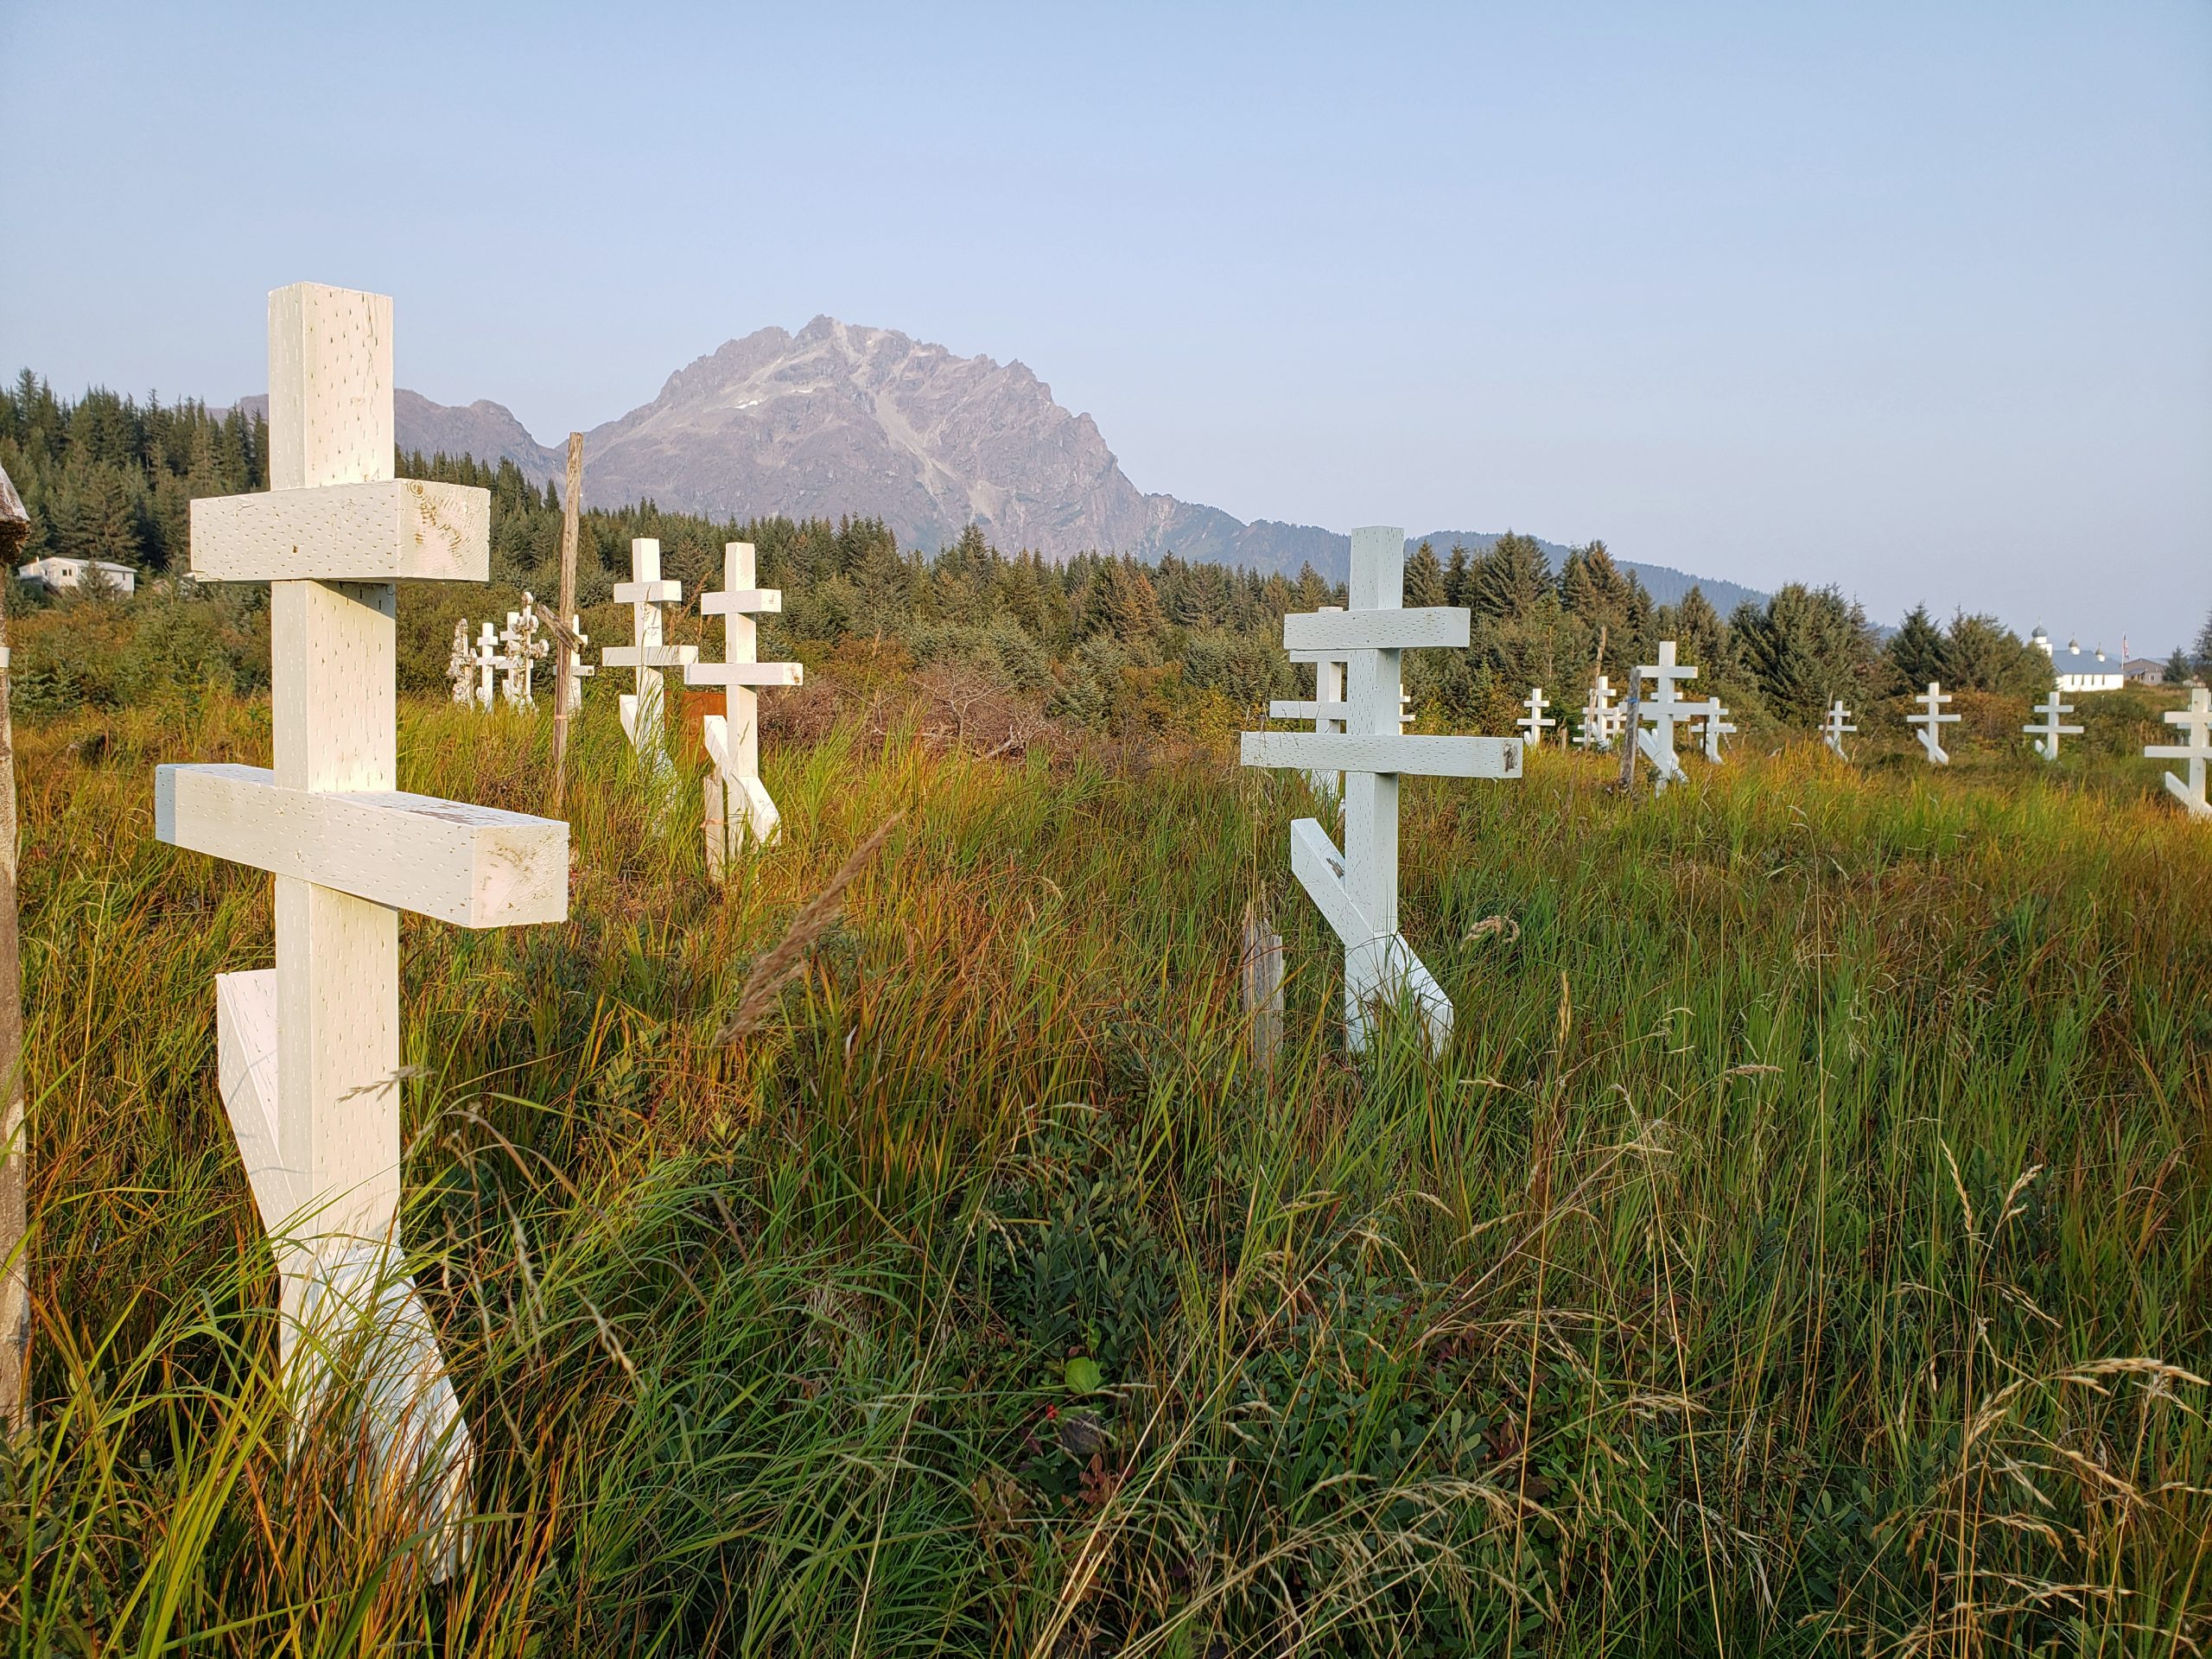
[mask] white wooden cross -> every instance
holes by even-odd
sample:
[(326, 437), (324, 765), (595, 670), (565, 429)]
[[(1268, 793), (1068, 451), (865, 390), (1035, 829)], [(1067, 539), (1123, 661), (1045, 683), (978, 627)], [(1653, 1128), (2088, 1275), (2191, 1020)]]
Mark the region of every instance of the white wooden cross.
[(456, 620), (448, 662), (448, 677), (452, 687), (452, 702), (466, 707), (474, 704), (475, 663), (470, 643), (467, 621), (464, 617)]
[(630, 667), (636, 671), (636, 690), (620, 696), (620, 721), (635, 750), (658, 766), (665, 765), (665, 689), (661, 670), (695, 664), (698, 652), (695, 645), (670, 645), (664, 642), (663, 608), (682, 602), (681, 582), (660, 577), (660, 543), (655, 538), (634, 538), (631, 543), (632, 581), (613, 586), (613, 601), (632, 605), (633, 645), (605, 648), (601, 658), (603, 667)]
[(2146, 746), (2145, 758), (2187, 761), (2187, 781), (2170, 772), (2163, 773), (2164, 785), (2196, 820), (2212, 820), (2212, 804), (2207, 798), (2207, 766), (2212, 760), (2212, 690), (2194, 687), (2188, 707), (2164, 713), (2164, 721), (2180, 728), (2186, 741), (2183, 744)]
[(407, 580), (484, 581), (487, 577), (489, 499), (486, 490), (394, 477), (391, 302), (385, 296), (302, 283), (272, 292), (269, 307), (270, 491), (191, 503), (191, 571), (201, 580), (270, 582), (273, 769), (228, 764), (162, 766), (156, 775), (156, 836), (166, 843), (254, 866), (275, 875), (275, 968), (218, 976), (216, 1002), (219, 1089), (282, 1273), (281, 1352), (288, 1380), (303, 1407), (324, 1398), (330, 1342), (372, 1306), (365, 1406), (384, 1466), (375, 1477), (435, 1530), (448, 1567), (468, 1497), (469, 1440), (423, 1304), (395, 1265), (401, 1149), (398, 916), (404, 909), (476, 929), (563, 920), (567, 912), (568, 825), (396, 790), (396, 582)]
[(487, 620), (482, 623), (474, 661), (480, 679), (474, 698), (480, 709), (487, 711), (493, 708), (495, 699), (494, 675), (506, 666), (505, 659), (498, 651), (499, 635), (492, 622)]
[(1529, 697), (1522, 704), (1529, 712), (1515, 722), (1523, 733), (1525, 744), (1529, 747), (1541, 747), (1543, 741), (1543, 730), (1557, 725), (1557, 719), (1545, 716), (1543, 711), (1550, 706), (1545, 699), (1541, 687), (1533, 687)]
[(1929, 682), (1926, 693), (1916, 695), (1912, 700), (1923, 705), (1923, 713), (1906, 716), (1908, 723), (1920, 728), (1917, 734), (1930, 764), (1948, 766), (1950, 758), (1940, 741), (1940, 728), (1942, 723), (1960, 721), (1961, 715), (1942, 712), (1942, 705), (1952, 700), (1950, 694), (1942, 692), (1939, 682)]
[(778, 836), (781, 817), (759, 777), (757, 688), (798, 686), (803, 683), (803, 666), (796, 662), (760, 663), (755, 615), (781, 613), (782, 591), (756, 588), (755, 550), (752, 543), (733, 542), (725, 545), (722, 591), (701, 595), (702, 615), (721, 615), (725, 624), (725, 652), (722, 663), (690, 663), (683, 670), (686, 685), (723, 687), (727, 714), (704, 717), (702, 737), (715, 769), (703, 780), (705, 830), (709, 876), (721, 880), (729, 857), (741, 847), (747, 836), (764, 847)]
[[(1655, 791), (1662, 791), (1671, 784), (1687, 779), (1675, 751), (1676, 725), (1697, 713), (1700, 706), (1678, 697), (1677, 685), (1699, 675), (1697, 667), (1677, 664), (1675, 640), (1660, 641), (1656, 664), (1637, 666), (1637, 674), (1655, 682), (1656, 691), (1641, 700), (1639, 726), (1633, 740), (1655, 768)], [(1649, 729), (1643, 728), (1642, 719), (1654, 722)]]
[(1856, 725), (1848, 723), (1851, 713), (1840, 699), (1835, 699), (1827, 714), (1823, 742), (1840, 757), (1849, 760), (1841, 741), (1844, 735), (1857, 733)]
[(1602, 673), (1597, 676), (1582, 710), (1581, 724), (1577, 741), (1585, 748), (1594, 751), (1610, 750), (1613, 739), (1613, 721), (1618, 712), (1612, 702), (1614, 693), (1607, 677)]
[(499, 638), (506, 651), (503, 658), (505, 672), (502, 687), (503, 698), (511, 709), (518, 709), (535, 708), (533, 674), (535, 662), (550, 654), (550, 643), (540, 637), (541, 629), (533, 595), (525, 590), (522, 611), (507, 613), (506, 625)]
[(2060, 724), (2060, 716), (2074, 712), (2074, 706), (2062, 702), (2060, 691), (2053, 688), (2044, 702), (2034, 706), (2033, 711), (2043, 717), (2042, 722), (2025, 725), (2022, 731), (2031, 737), (2035, 749), (2047, 760), (2056, 760), (2058, 756), (2060, 735), (2081, 735), (2085, 729), (2080, 725)]
[(1716, 696), (1704, 702), (1700, 720), (1705, 758), (1710, 762), (1717, 764), (1722, 760), (1721, 742), (1724, 735), (1733, 734), (1738, 728), (1726, 718), (1729, 711)]
[[(1400, 731), (1402, 652), (1411, 648), (1465, 646), (1470, 638), (1470, 613), (1462, 607), (1402, 608), (1404, 533), (1396, 527), (1371, 527), (1352, 531), (1349, 609), (1289, 614), (1284, 618), (1284, 644), (1293, 658), (1346, 665), (1341, 732), (1245, 733), (1241, 744), (1242, 764), (1342, 775), (1344, 848), (1341, 855), (1316, 819), (1297, 819), (1291, 830), (1292, 869), (1345, 945), (1344, 1010), (1349, 1045), (1357, 1052), (1368, 1046), (1373, 1003), (1410, 998), (1421, 1015), (1433, 1051), (1448, 1039), (1452, 1013), (1449, 999), (1398, 930), (1399, 778), (1403, 774), (1500, 779), (1522, 776), (1522, 745), (1518, 738), (1411, 735)], [(1286, 718), (1309, 717), (1302, 708)]]
[[(1311, 663), (1315, 669), (1316, 695), (1313, 700), (1273, 700), (1268, 706), (1269, 719), (1312, 721), (1315, 734), (1341, 734), (1345, 730), (1347, 661), (1341, 656), (1332, 657), (1319, 650), (1288, 650), (1286, 656), (1294, 663)], [(1308, 785), (1317, 796), (1336, 800), (1341, 790), (1341, 776), (1334, 771), (1309, 771)], [(1322, 605), (1316, 613), (1339, 614), (1344, 607)], [(1401, 729), (1404, 725), (1404, 698), (1401, 698)]]
[(575, 647), (569, 652), (569, 676), (568, 696), (568, 712), (572, 715), (581, 711), (583, 694), (582, 680), (595, 675), (596, 668), (586, 663), (582, 652), (590, 644), (589, 636), (582, 632), (580, 615), (572, 613), (569, 619), (569, 628), (575, 639)]

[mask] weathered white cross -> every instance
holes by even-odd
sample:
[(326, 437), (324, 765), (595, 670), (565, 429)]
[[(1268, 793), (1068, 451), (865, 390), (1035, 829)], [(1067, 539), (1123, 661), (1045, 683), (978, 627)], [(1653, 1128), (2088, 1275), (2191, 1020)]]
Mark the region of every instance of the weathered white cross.
[(760, 663), (755, 615), (781, 613), (782, 591), (756, 588), (755, 549), (750, 543), (728, 543), (725, 548), (722, 591), (701, 594), (702, 615), (721, 615), (725, 623), (725, 655), (722, 663), (690, 663), (683, 670), (686, 685), (724, 687), (727, 714), (703, 718), (702, 740), (715, 768), (703, 781), (705, 831), (709, 875), (720, 881), (729, 859), (747, 837), (765, 847), (779, 833), (780, 814), (759, 777), (757, 688), (796, 686), (803, 683), (803, 665), (794, 662)]
[(1613, 739), (1613, 721), (1618, 712), (1612, 702), (1614, 693), (1607, 677), (1602, 673), (1597, 676), (1581, 712), (1581, 724), (1577, 741), (1585, 748), (1594, 751), (1610, 750)]
[[(1402, 608), (1404, 533), (1396, 527), (1370, 527), (1352, 531), (1349, 608), (1286, 615), (1283, 641), (1293, 658), (1346, 665), (1341, 731), (1245, 733), (1242, 740), (1242, 764), (1342, 775), (1344, 849), (1341, 855), (1316, 819), (1297, 819), (1291, 830), (1293, 870), (1345, 946), (1344, 1010), (1349, 1045), (1357, 1051), (1367, 1047), (1373, 1003), (1410, 998), (1423, 1018), (1431, 1049), (1440, 1049), (1449, 1036), (1452, 1011), (1448, 997), (1398, 930), (1399, 778), (1403, 774), (1500, 779), (1522, 776), (1522, 743), (1516, 738), (1410, 735), (1400, 730), (1402, 652), (1412, 648), (1465, 646), (1470, 638), (1470, 613), (1462, 607)], [(1325, 698), (1318, 701), (1313, 718), (1338, 719)], [(1309, 717), (1301, 706), (1286, 718)]]
[(2081, 735), (2084, 729), (2081, 725), (2061, 725), (2060, 716), (2074, 712), (2074, 706), (2061, 702), (2061, 693), (2055, 688), (2050, 690), (2044, 702), (2034, 706), (2033, 712), (2044, 717), (2040, 723), (2027, 724), (2021, 729), (2034, 740), (2033, 747), (2047, 760), (2056, 760), (2058, 754), (2060, 735)]
[(1546, 700), (1541, 687), (1533, 687), (1529, 697), (1521, 705), (1529, 711), (1514, 723), (1522, 730), (1525, 744), (1529, 747), (1541, 747), (1543, 741), (1543, 730), (1557, 725), (1556, 718), (1545, 717), (1543, 710), (1551, 706)]
[(2187, 781), (2170, 772), (2163, 774), (2164, 787), (2179, 801), (2193, 819), (2212, 819), (2212, 804), (2207, 798), (2207, 766), (2212, 760), (2212, 690), (2199, 687), (2192, 689), (2190, 703), (2184, 709), (2164, 712), (2163, 721), (2179, 728), (2186, 741), (2179, 745), (2148, 745), (2144, 751), (2145, 758), (2187, 761)]
[[(1654, 681), (1656, 690), (1640, 702), (1638, 728), (1633, 738), (1655, 770), (1655, 791), (1662, 791), (1671, 784), (1687, 779), (1675, 753), (1675, 727), (1696, 713), (1700, 706), (1678, 697), (1677, 685), (1699, 675), (1697, 667), (1677, 664), (1675, 640), (1660, 641), (1656, 664), (1637, 666), (1637, 675)], [(1640, 723), (1646, 718), (1654, 723), (1648, 730)]]
[(1960, 721), (1961, 715), (1942, 712), (1942, 705), (1952, 700), (1950, 694), (1942, 692), (1939, 682), (1930, 682), (1925, 693), (1916, 695), (1912, 700), (1923, 705), (1925, 712), (1906, 716), (1908, 723), (1920, 728), (1917, 734), (1930, 764), (1948, 766), (1950, 758), (1940, 741), (1940, 728), (1942, 723)]
[(495, 674), (506, 666), (506, 660), (498, 651), (499, 635), (492, 622), (487, 620), (482, 623), (474, 662), (479, 676), (475, 701), (480, 709), (487, 711), (493, 708), (495, 699)]
[(448, 662), (448, 677), (452, 687), (452, 700), (457, 704), (472, 707), (474, 702), (475, 659), (471, 647), (467, 621), (464, 617), (456, 620)]
[(1856, 725), (1848, 723), (1851, 713), (1840, 699), (1835, 699), (1827, 716), (1824, 737), (1824, 743), (1840, 758), (1849, 759), (1841, 741), (1844, 735), (1857, 733)]
[(1724, 735), (1733, 734), (1738, 729), (1737, 726), (1726, 718), (1729, 711), (1716, 696), (1702, 704), (1703, 712), (1700, 717), (1704, 753), (1708, 761), (1717, 764), (1722, 761), (1721, 741)]
[(590, 645), (589, 638), (582, 629), (580, 615), (572, 613), (569, 619), (569, 628), (576, 645), (569, 651), (569, 674), (568, 695), (568, 711), (572, 715), (581, 710), (583, 694), (582, 680), (595, 676), (596, 668), (586, 663), (582, 651)]
[(512, 709), (534, 709), (534, 663), (550, 654), (550, 644), (542, 638), (533, 595), (525, 590), (521, 612), (509, 612), (500, 639), (506, 650), (503, 659), (505, 671), (502, 690), (503, 698)]
[(389, 297), (302, 283), (270, 296), (270, 492), (191, 503), (191, 569), (201, 580), (270, 582), (274, 769), (226, 764), (160, 766), (156, 781), (156, 836), (164, 842), (251, 865), (275, 874), (275, 969), (222, 975), (215, 983), (219, 1089), (282, 1272), (281, 1354), (295, 1393), (312, 1405), (327, 1381), (328, 1340), (373, 1302), (366, 1409), (390, 1481), (453, 1548), (451, 1524), (467, 1502), (468, 1439), (427, 1313), (412, 1285), (392, 1272), (401, 1181), (398, 913), (404, 909), (477, 929), (562, 920), (567, 913), (567, 824), (396, 791), (395, 582), (486, 579), (490, 498), (484, 489), (394, 478), (391, 305)]
[(664, 607), (682, 602), (682, 583), (660, 577), (660, 543), (655, 538), (634, 538), (631, 543), (632, 581), (613, 587), (613, 601), (632, 605), (633, 645), (605, 648), (601, 658), (603, 667), (631, 667), (636, 671), (636, 691), (621, 695), (619, 706), (622, 725), (634, 748), (658, 766), (666, 765), (664, 668), (684, 666), (696, 662), (696, 646), (668, 645), (664, 642)]
[[(1316, 734), (1342, 734), (1348, 709), (1346, 699), (1346, 659), (1318, 651), (1290, 650), (1286, 654), (1292, 663), (1311, 663), (1316, 670), (1316, 696), (1311, 700), (1273, 700), (1268, 706), (1269, 719), (1310, 720)], [(1308, 785), (1317, 795), (1335, 799), (1342, 785), (1339, 773), (1316, 770), (1308, 772)], [(1342, 607), (1321, 606), (1317, 614), (1341, 614)]]

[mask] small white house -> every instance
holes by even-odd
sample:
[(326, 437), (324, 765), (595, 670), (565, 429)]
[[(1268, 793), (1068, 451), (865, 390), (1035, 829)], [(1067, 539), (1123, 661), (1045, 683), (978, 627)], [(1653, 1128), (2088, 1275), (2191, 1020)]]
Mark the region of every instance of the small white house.
[(135, 592), (136, 571), (131, 566), (111, 562), (50, 555), (19, 566), (18, 577), (28, 582), (38, 582), (52, 592), (79, 589), (85, 583), (88, 572), (97, 570), (116, 591), (127, 595)]
[(2073, 639), (2063, 652), (2056, 649), (2048, 633), (2038, 626), (2030, 641), (2052, 660), (2056, 690), (2066, 693), (2114, 690), (2123, 688), (2126, 679), (2121, 663), (2107, 658), (2101, 648), (2086, 653)]

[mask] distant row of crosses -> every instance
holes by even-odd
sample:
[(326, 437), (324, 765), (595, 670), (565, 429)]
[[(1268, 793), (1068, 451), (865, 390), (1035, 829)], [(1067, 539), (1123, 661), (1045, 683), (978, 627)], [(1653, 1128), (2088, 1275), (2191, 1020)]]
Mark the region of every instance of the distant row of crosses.
[[(551, 654), (554, 643), (541, 637), (543, 624), (534, 595), (525, 591), (521, 612), (508, 611), (505, 627), (497, 631), (486, 620), (472, 647), (467, 618), (457, 619), (447, 670), (454, 703), (488, 711), (498, 701), (516, 710), (535, 708), (534, 666)], [(582, 658), (581, 647), (589, 643), (578, 616), (571, 616), (569, 625), (579, 647), (570, 652), (569, 712), (581, 708), (583, 679), (596, 673)]]
[[(1722, 740), (1738, 730), (1718, 696), (1698, 700), (1683, 699), (1678, 686), (1698, 675), (1698, 668), (1678, 663), (1676, 641), (1666, 640), (1659, 644), (1656, 664), (1637, 666), (1637, 679), (1652, 681), (1652, 692), (1634, 702), (1637, 749), (1654, 766), (1656, 788), (1662, 789), (1686, 778), (1675, 753), (1677, 728), (1688, 728), (1698, 734), (1706, 760), (1718, 764), (1722, 759)], [(1582, 709), (1577, 742), (1587, 750), (1609, 753), (1624, 732), (1630, 716), (1630, 707), (1613, 702), (1615, 692), (1606, 675), (1598, 674)], [(1521, 705), (1529, 711), (1516, 722), (1529, 747), (1542, 747), (1545, 731), (1559, 723), (1543, 712), (1551, 705), (1539, 685)]]

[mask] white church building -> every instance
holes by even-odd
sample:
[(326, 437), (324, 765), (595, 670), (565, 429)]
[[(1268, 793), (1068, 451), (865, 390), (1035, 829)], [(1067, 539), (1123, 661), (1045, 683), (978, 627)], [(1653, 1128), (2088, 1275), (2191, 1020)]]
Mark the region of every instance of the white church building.
[(2119, 660), (2108, 658), (2101, 648), (2085, 652), (2074, 639), (2063, 652), (2056, 649), (2048, 633), (2038, 626), (2030, 641), (2053, 662), (2056, 689), (2063, 693), (2105, 691), (2120, 690), (2126, 683), (2124, 666)]

